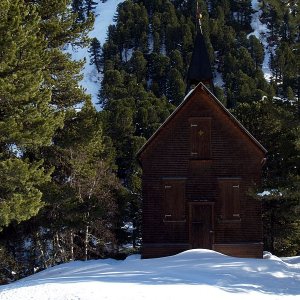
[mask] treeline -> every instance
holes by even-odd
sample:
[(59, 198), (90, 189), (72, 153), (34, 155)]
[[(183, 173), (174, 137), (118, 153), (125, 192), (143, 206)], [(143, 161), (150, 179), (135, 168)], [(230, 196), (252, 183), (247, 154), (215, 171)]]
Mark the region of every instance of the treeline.
[(69, 1), (55, 0), (46, 1), (40, 0), (25, 1), (21, 0), (0, 0), (0, 131), (0, 232), (0, 282), (18, 278), (58, 263), (75, 259), (86, 259), (103, 255), (115, 251), (117, 243), (114, 238), (115, 219), (117, 214), (117, 197), (123, 193), (123, 189), (115, 173), (115, 154), (111, 147), (111, 143), (104, 133), (100, 114), (96, 111), (83, 89), (79, 87), (80, 71), (84, 62), (74, 62), (63, 50), (66, 44), (81, 46), (88, 45), (87, 32), (92, 29), (94, 18), (92, 13), (83, 20), (78, 20), (78, 14), (73, 11)]
[[(109, 256), (128, 251), (121, 246), (130, 242), (135, 250), (140, 245), (141, 195), (141, 171), (135, 157), (137, 151), (182, 100), (186, 89), (185, 78), (193, 48), (193, 41), (196, 33), (195, 0), (127, 0), (118, 6), (114, 25), (109, 26), (106, 43), (102, 46), (97, 39), (88, 40), (86, 35), (94, 21), (93, 11), (97, 2), (82, 0), (65, 1), (51, 0), (0, 0), (0, 99), (2, 103), (0, 111), (0, 177), (1, 198), (0, 203), (0, 273), (3, 278), (25, 276), (39, 269), (70, 260)], [(299, 180), (300, 152), (300, 89), (299, 8), (296, 1), (269, 0), (260, 2), (262, 12), (261, 21), (268, 26), (270, 32), (266, 37), (271, 58), (270, 63), (272, 74), (270, 82), (266, 81), (262, 69), (266, 47), (251, 32), (252, 9), (250, 1), (216, 0), (198, 1), (203, 15), (202, 26), (214, 74), (223, 79), (223, 87), (215, 86), (216, 95), (269, 151), (264, 173), (263, 189), (269, 190), (268, 196), (257, 196), (257, 191), (253, 191), (254, 197), (260, 197), (264, 204), (265, 248), (281, 255), (294, 255), (300, 252), (300, 224), (299, 211), (300, 184)], [(99, 92), (100, 113), (96, 111), (87, 95), (78, 86), (81, 63), (72, 61), (69, 55), (62, 51), (67, 44), (82, 46), (89, 44), (92, 61), (104, 76)]]

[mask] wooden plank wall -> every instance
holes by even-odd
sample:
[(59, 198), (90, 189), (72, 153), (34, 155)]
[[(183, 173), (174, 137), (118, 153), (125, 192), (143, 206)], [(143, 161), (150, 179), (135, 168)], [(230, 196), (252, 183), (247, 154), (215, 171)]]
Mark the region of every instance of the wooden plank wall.
[[(186, 178), (186, 203), (193, 201), (215, 201), (214, 234), (214, 240), (215, 244), (238, 243), (245, 242), (250, 243), (262, 242), (261, 206), (259, 202), (249, 198), (247, 194), (250, 187), (260, 182), (261, 164), (264, 155), (250, 139), (242, 132), (240, 128), (233, 124), (208, 95), (199, 89), (172, 120), (165, 125), (159, 134), (152, 141), (141, 155), (143, 174), (143, 236), (144, 250), (148, 244), (158, 243), (189, 243), (188, 236), (188, 217), (186, 222), (170, 224), (163, 222), (163, 178), (169, 178), (179, 177)], [(189, 119), (195, 117), (211, 117), (211, 146), (212, 156), (210, 160), (193, 159), (190, 154), (190, 147), (191, 133)], [(220, 179), (229, 177), (240, 178), (241, 182), (240, 189), (241, 211), (240, 220), (226, 221), (222, 215), (222, 205), (220, 199), (219, 183)], [(186, 205), (186, 216), (188, 216), (188, 204)]]

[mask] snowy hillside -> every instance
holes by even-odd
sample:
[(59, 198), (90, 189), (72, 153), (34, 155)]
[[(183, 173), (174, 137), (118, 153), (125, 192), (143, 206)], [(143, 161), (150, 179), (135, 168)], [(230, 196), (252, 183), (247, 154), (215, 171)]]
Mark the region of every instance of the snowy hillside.
[(54, 267), (9, 285), (0, 287), (0, 300), (30, 299), (45, 300), (94, 300), (99, 299), (116, 300), (145, 300), (162, 299), (166, 300), (199, 299), (211, 299), (234, 300), (251, 299), (255, 300), (300, 299), (300, 257), (288, 258), (282, 260), (267, 253), (266, 259), (244, 259), (229, 257), (210, 250), (191, 250), (177, 255), (165, 258), (142, 260), (137, 256), (130, 256), (124, 261), (118, 261), (110, 259), (81, 262), (72, 262)]
[[(74, 60), (85, 60), (85, 64), (84, 68), (82, 72), (84, 77), (80, 84), (86, 89), (87, 94), (91, 95), (93, 103), (96, 105), (98, 101), (97, 96), (99, 91), (101, 79), (101, 74), (98, 73), (95, 65), (90, 65), (90, 55), (87, 48), (73, 48), (70, 44), (66, 51), (69, 52)], [(106, 39), (108, 26), (114, 23), (113, 20), (118, 4), (125, 0), (108, 0), (104, 2), (97, 0), (97, 5), (95, 11), (95, 19), (94, 28), (89, 34), (89, 38), (97, 38), (102, 46), (104, 44)]]
[(270, 69), (270, 59), (271, 53), (274, 53), (274, 48), (270, 46), (268, 42), (267, 43), (267, 38), (269, 34), (269, 29), (268, 29), (266, 24), (262, 24), (261, 20), (260, 19), (262, 12), (260, 9), (260, 5), (259, 0), (252, 0), (252, 8), (254, 12), (252, 16), (251, 26), (253, 30), (253, 32), (247, 36), (253, 35), (257, 37), (261, 42), (263, 44), (264, 48), (265, 55), (262, 67), (262, 70), (267, 81), (271, 81), (270, 80), (272, 76), (272, 73)]
[[(93, 103), (97, 106), (98, 99), (97, 96), (101, 85), (102, 75), (97, 72), (96, 66), (90, 63), (90, 55), (87, 48), (73, 48), (70, 44), (66, 51), (69, 52), (74, 60), (85, 60), (85, 65), (82, 73), (84, 77), (80, 84), (86, 89), (87, 93), (91, 95)], [(108, 0), (105, 2), (98, 0), (95, 12), (95, 20), (94, 29), (89, 33), (89, 37), (92, 38), (96, 37), (102, 46), (104, 44), (107, 36), (107, 29), (109, 25), (114, 24), (114, 18), (118, 4), (125, 0)], [(272, 74), (269, 64), (270, 60), (270, 56), (274, 49), (270, 47), (267, 41), (267, 38), (269, 34), (266, 24), (262, 24), (260, 20), (261, 12), (259, 4), (259, 0), (252, 0), (252, 7), (254, 11), (251, 24), (253, 31), (249, 35), (255, 35), (263, 44), (265, 52), (265, 57), (262, 69), (267, 80), (270, 81)], [(216, 72), (214, 82), (218, 86), (224, 86), (224, 82), (220, 73)]]

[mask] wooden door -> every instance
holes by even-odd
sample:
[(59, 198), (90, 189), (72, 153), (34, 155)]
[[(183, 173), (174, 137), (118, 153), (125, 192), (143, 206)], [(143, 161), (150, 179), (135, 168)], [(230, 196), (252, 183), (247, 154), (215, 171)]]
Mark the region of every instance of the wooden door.
[(213, 237), (213, 203), (190, 203), (189, 224), (189, 238), (192, 248), (197, 248), (212, 249)]
[(191, 142), (190, 140), (191, 146), (191, 157), (197, 159), (211, 159), (211, 118), (190, 118), (189, 121), (190, 121), (191, 133)]

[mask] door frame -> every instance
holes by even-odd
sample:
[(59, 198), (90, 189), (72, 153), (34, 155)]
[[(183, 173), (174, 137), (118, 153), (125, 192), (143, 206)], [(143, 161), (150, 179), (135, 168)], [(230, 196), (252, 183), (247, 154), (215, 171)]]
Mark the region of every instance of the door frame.
[(207, 201), (197, 201), (193, 202), (189, 202), (189, 215), (188, 213), (189, 219), (189, 242), (192, 248), (192, 235), (191, 237), (192, 229), (192, 210), (193, 206), (210, 206), (211, 208), (211, 229), (209, 233), (209, 235), (211, 243), (211, 249), (213, 248), (214, 240), (214, 208), (215, 202)]

